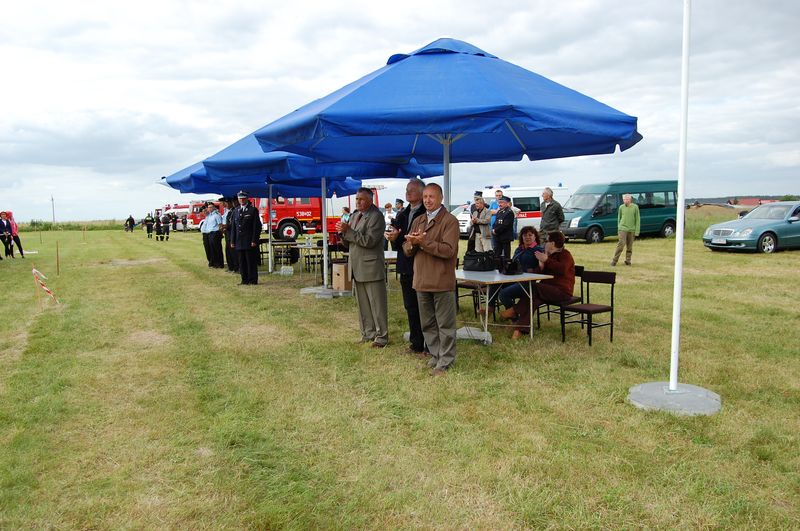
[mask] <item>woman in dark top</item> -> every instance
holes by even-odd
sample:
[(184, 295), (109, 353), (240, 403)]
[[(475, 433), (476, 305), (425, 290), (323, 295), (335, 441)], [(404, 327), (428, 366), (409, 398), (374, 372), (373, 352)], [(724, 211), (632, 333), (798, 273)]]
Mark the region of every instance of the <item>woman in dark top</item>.
[[(535, 252), (535, 256), (538, 262), (538, 272), (543, 274), (552, 275), (552, 279), (543, 280), (533, 285), (533, 307), (536, 308), (543, 304), (552, 303), (556, 304), (569, 299), (573, 294), (575, 278), (575, 262), (570, 252), (564, 248), (565, 239), (563, 233), (557, 231), (549, 233), (544, 252)], [(531, 319), (529, 298), (523, 295), (514, 307), (504, 311), (501, 315), (512, 318), (516, 315), (518, 321), (512, 337), (517, 339), (528, 333)]]
[[(544, 252), (544, 248), (540, 243), (539, 232), (531, 226), (527, 226), (522, 228), (519, 235), (519, 244), (514, 253), (512, 260), (519, 263), (520, 271), (525, 272), (533, 272), (538, 269), (539, 263), (535, 256), (535, 252)], [(509, 309), (513, 307), (518, 299), (525, 296), (525, 289), (521, 283), (514, 283), (503, 286), (498, 296), (500, 302), (505, 308)]]

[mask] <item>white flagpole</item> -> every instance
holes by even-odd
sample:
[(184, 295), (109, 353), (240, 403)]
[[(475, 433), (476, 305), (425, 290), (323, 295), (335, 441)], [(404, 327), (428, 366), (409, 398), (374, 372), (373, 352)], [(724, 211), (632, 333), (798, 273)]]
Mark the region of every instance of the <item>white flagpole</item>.
[(691, 6), (691, 0), (684, 0), (684, 8), (681, 100), (681, 112), (678, 179), (678, 196), (676, 208), (677, 223), (676, 231), (673, 302), (671, 355), (669, 391), (677, 391), (678, 385), (682, 291), (684, 244), (685, 210), (685, 192), (688, 116), (689, 58)]
[(323, 177), (321, 181), (321, 186), (322, 224), (323, 228), (322, 232), (323, 236), (323, 287), (327, 289), (329, 280), (328, 275), (328, 240), (327, 217), (327, 209), (326, 198), (327, 194), (326, 179)]

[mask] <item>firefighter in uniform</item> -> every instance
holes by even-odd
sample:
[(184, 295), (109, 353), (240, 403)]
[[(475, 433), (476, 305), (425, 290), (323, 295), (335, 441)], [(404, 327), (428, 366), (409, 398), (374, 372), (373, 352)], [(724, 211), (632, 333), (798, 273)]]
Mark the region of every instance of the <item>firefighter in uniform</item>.
[(510, 206), (510, 197), (503, 196), (498, 199), (499, 209), (497, 212), (495, 222), (492, 229), (492, 234), (496, 239), (498, 243), (498, 247), (494, 250), (495, 254), (495, 258), (501, 257), (506, 261), (510, 260), (511, 256), (510, 252), (511, 242), (514, 238), (513, 231), (515, 216), (513, 211)]
[(249, 194), (241, 190), (237, 195), (239, 206), (235, 208), (232, 221), (233, 227), (231, 232), (232, 240), (230, 244), (237, 252), (242, 285), (253, 285), (258, 284), (258, 274), (259, 242), (262, 226), (258, 210), (249, 201)]
[(146, 229), (148, 239), (152, 239), (152, 233), (153, 231), (154, 219), (153, 217), (149, 212), (146, 217), (144, 218), (144, 222)]
[(163, 233), (162, 238), (162, 242), (165, 236), (167, 241), (169, 240), (171, 219), (169, 214), (165, 213), (162, 217), (162, 231)]

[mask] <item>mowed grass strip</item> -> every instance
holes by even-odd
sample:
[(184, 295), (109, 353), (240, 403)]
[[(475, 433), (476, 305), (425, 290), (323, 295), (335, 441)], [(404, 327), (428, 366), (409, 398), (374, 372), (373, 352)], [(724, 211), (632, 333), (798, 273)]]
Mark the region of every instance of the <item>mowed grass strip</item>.
[[(390, 347), (378, 352), (358, 345), (357, 316), (353, 299), (318, 300), (298, 293), (300, 287), (315, 284), (309, 275), (263, 277), (259, 287), (237, 287), (238, 276), (206, 268), (198, 235), (176, 235), (167, 243), (148, 241), (140, 234), (92, 232), (84, 245), (81, 233), (62, 233), (62, 274), (51, 282), (65, 304), (38, 312), (28, 271), (14, 262), (1, 276), (13, 313), (29, 317), (4, 324), (4, 335), (25, 338), (24, 349), (3, 342), (0, 393), (1, 526), (8, 527), (433, 527), (456, 528), (597, 527), (791, 527), (800, 525), (799, 409), (798, 312), (791, 309), (800, 292), (794, 267), (797, 251), (772, 256), (710, 253), (695, 239), (686, 241), (681, 380), (709, 388), (723, 395), (723, 412), (710, 418), (681, 418), (636, 410), (624, 402), (629, 386), (668, 377), (674, 240), (637, 240), (632, 268), (617, 267), (617, 324), (613, 345), (601, 330), (590, 349), (581, 328), (573, 326), (562, 346), (557, 321), (544, 322), (533, 341), (511, 342), (508, 330), (495, 329), (492, 347), (460, 342), (457, 364), (444, 380), (432, 380), (419, 362), (402, 354), (405, 318), (396, 281), (390, 280)], [(578, 264), (607, 271), (614, 240), (599, 245), (569, 244)], [(37, 262), (53, 258), (47, 240)], [(756, 278), (769, 279), (769, 286), (754, 290)]]

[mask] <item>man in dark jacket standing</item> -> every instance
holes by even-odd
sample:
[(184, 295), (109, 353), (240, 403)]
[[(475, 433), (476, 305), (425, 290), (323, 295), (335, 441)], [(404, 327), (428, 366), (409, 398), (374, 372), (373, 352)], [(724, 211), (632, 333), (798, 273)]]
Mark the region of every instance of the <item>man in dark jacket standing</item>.
[(514, 238), (514, 222), (515, 216), (513, 211), (510, 206), (510, 198), (506, 196), (501, 196), (498, 201), (498, 209), (492, 231), (492, 235), (496, 238), (497, 244), (495, 251), (495, 257), (501, 257), (505, 260), (509, 260), (511, 256), (510, 250), (511, 246), (511, 242)]
[(392, 223), (392, 230), (386, 233), (387, 239), (393, 243), (393, 248), (400, 249), (397, 255), (396, 269), (399, 274), (404, 306), (408, 319), (411, 345), (407, 348), (407, 353), (425, 357), (425, 342), (421, 326), (417, 294), (413, 287), (414, 263), (414, 255), (406, 256), (402, 250), (402, 246), (410, 232), (411, 225), (415, 219), (426, 212), (422, 202), (422, 194), (425, 184), (422, 180), (412, 179), (406, 186), (406, 199), (408, 206), (402, 209)]
[(258, 210), (249, 201), (249, 194), (241, 190), (237, 195), (239, 205), (234, 211), (232, 220), (231, 241), (230, 245), (237, 251), (241, 281), (241, 285), (253, 285), (258, 284), (258, 273), (257, 268), (258, 262), (259, 242), (262, 226)]

